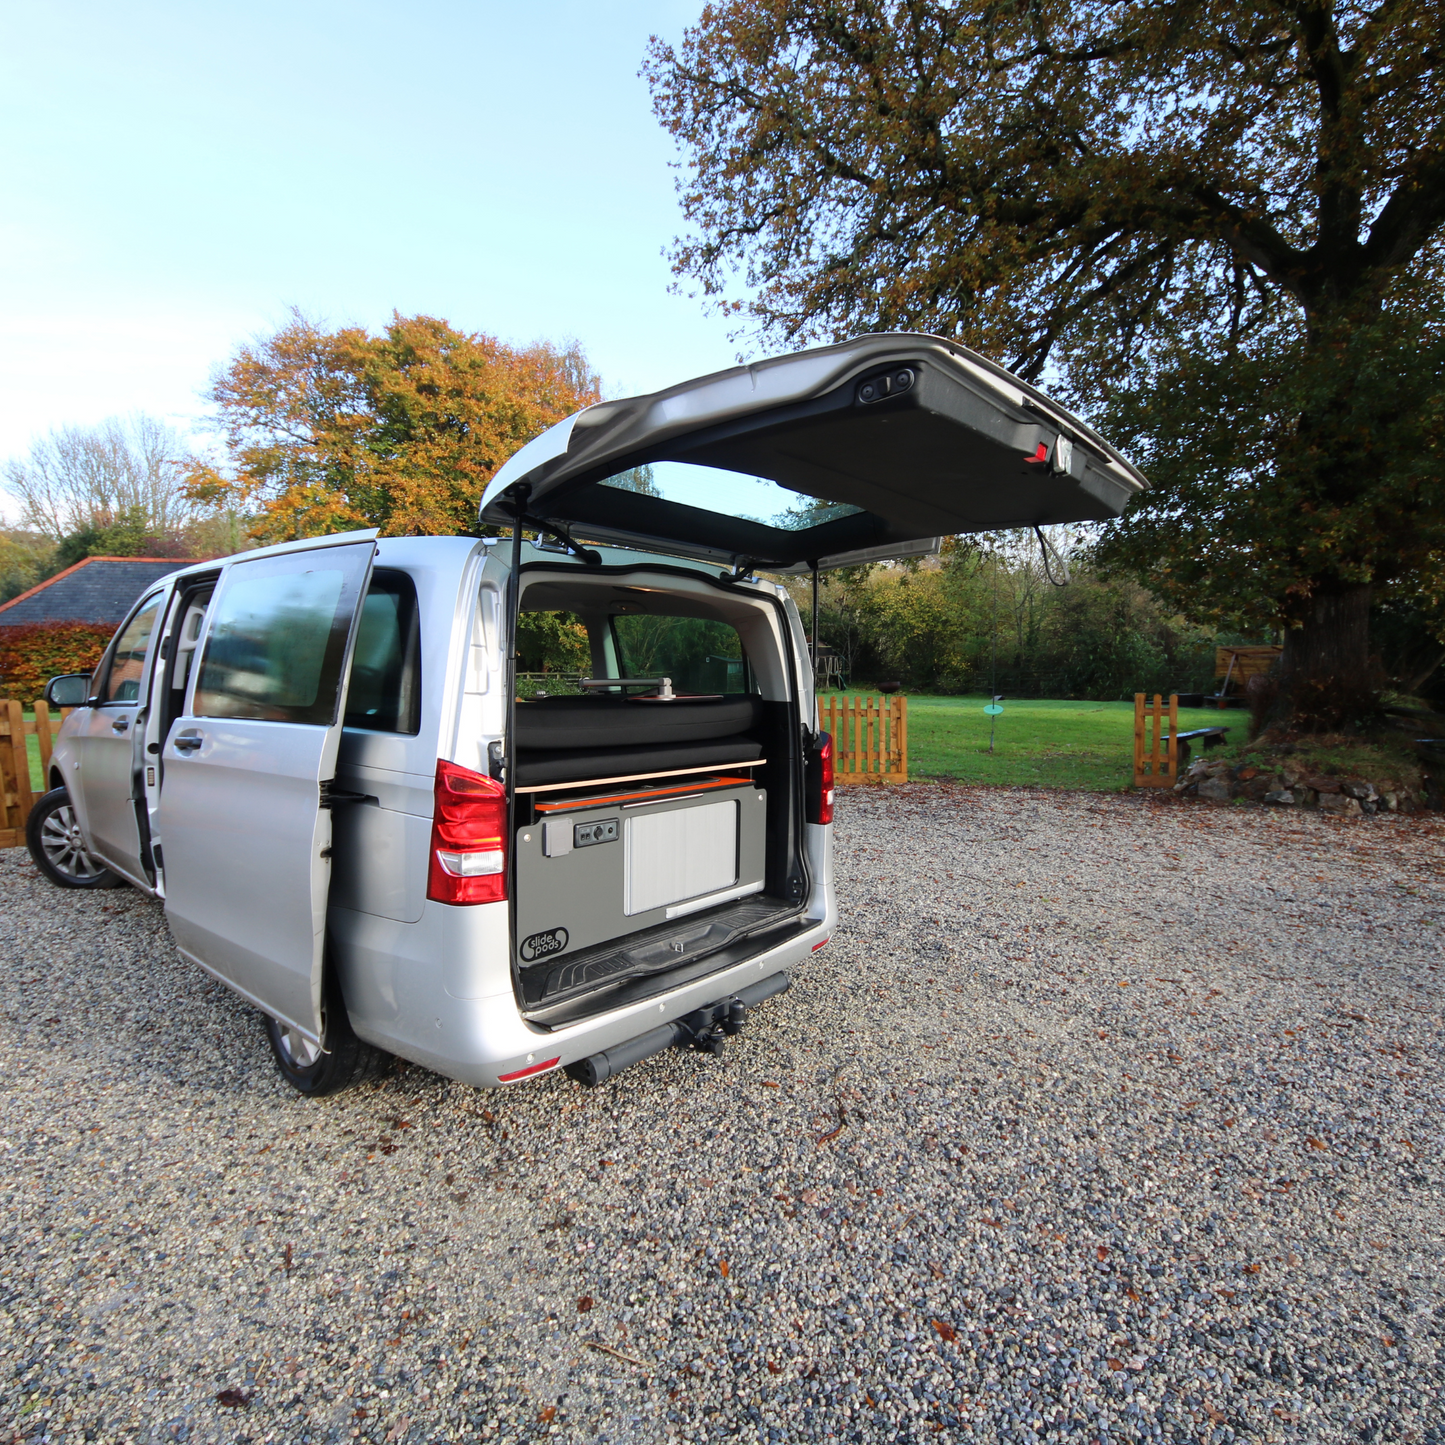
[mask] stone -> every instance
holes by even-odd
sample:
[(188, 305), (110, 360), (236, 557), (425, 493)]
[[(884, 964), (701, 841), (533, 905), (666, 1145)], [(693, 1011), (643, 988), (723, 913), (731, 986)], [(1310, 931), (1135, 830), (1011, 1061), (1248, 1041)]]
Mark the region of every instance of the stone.
[(1231, 787), (1226, 778), (1215, 776), (1209, 776), (1198, 784), (1198, 796), (1217, 801), (1228, 801), (1231, 796)]
[(1302, 779), (1305, 786), (1321, 794), (1338, 794), (1341, 790), (1341, 784), (1339, 780), (1333, 777), (1318, 775), (1310, 775)]
[(1253, 765), (1241, 767), (1235, 775), (1239, 781), (1244, 782), (1250, 781), (1258, 776), (1260, 770)]
[(1293, 806), (1296, 800), (1293, 792), (1287, 789), (1277, 789), (1266, 793), (1263, 799), (1264, 803), (1279, 806)]
[(1374, 783), (1367, 780), (1356, 778), (1345, 780), (1342, 785), (1342, 790), (1347, 794), (1362, 801), (1374, 800), (1379, 797)]
[(1399, 793), (1395, 791), (1389, 791), (1383, 794), (1383, 801), (1386, 808), (1391, 812), (1398, 811), (1400, 799)]
[(1338, 816), (1359, 816), (1362, 812), (1360, 801), (1341, 792), (1321, 792), (1319, 796), (1319, 807), (1321, 811)]

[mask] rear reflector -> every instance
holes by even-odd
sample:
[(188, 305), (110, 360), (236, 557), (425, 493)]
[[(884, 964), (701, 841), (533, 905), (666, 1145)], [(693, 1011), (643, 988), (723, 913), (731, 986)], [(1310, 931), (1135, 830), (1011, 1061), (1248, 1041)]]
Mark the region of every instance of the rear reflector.
[(551, 1069), (558, 1065), (560, 1056), (547, 1061), (531, 1065), (516, 1071), (498, 1076), (500, 1082), (511, 1082)]
[(826, 938), (812, 946), (811, 951), (816, 952), (823, 948), (830, 940)]
[(433, 901), (457, 905), (499, 901), (506, 899), (506, 794), (501, 782), (444, 760), (438, 760), (434, 789), (434, 811), (429, 863), (427, 897)]

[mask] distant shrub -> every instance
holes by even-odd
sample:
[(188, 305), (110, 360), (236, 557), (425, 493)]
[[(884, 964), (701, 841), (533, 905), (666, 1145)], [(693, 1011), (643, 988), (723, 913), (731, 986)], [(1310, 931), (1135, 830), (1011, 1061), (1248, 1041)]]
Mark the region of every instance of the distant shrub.
[(109, 625), (71, 622), (29, 624), (0, 629), (0, 695), (28, 703), (42, 696), (46, 684), (52, 676), (93, 671), (115, 630)]

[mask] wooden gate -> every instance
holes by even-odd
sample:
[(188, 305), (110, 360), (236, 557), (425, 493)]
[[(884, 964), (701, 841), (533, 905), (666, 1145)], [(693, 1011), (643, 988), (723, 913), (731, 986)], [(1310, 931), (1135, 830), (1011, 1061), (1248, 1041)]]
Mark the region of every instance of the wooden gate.
[(1160, 695), (1155, 694), (1152, 705), (1147, 703), (1145, 694), (1135, 694), (1134, 771), (1133, 786), (1138, 787), (1173, 787), (1177, 777), (1178, 753), (1177, 695), (1170, 695), (1166, 710)]
[(59, 716), (52, 716), (48, 705), (42, 701), (34, 703), (34, 720), (25, 720), (23, 703), (13, 700), (0, 700), (0, 800), (0, 847), (23, 846), (25, 823), (36, 796), (33, 788), (28, 738), (35, 736), (38, 740), (42, 789), (47, 778), (53, 743), (67, 709)]
[(833, 736), (836, 784), (871, 782), (903, 783), (907, 781), (907, 699), (901, 695), (892, 697), (856, 697), (828, 696), (818, 698), (819, 727)]

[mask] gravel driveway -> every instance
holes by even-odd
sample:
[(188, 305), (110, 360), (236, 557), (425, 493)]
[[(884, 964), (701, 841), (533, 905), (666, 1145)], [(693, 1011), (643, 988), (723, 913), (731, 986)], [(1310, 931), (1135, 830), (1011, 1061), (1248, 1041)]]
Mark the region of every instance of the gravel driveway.
[(348, 1096), (305, 1103), (274, 1076), (257, 1015), (176, 959), (158, 907), (132, 892), (62, 893), (42, 883), (21, 851), (0, 853), (0, 1441), (701, 1440), (1445, 1441), (1442, 950), (1444, 829), (1438, 821), (1384, 817), (1351, 822), (1151, 799), (923, 786), (843, 795), (837, 843), (845, 926), (719, 1060), (671, 1053), (589, 1093), (559, 1075), (503, 1093), (478, 1093), (408, 1065)]

